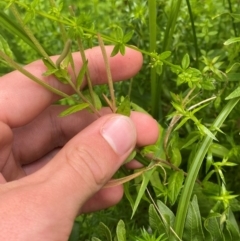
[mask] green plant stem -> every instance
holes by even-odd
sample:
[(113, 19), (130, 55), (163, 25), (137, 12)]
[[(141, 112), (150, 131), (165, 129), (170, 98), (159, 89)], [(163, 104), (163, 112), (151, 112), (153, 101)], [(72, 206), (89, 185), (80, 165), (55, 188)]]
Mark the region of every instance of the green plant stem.
[[(236, 25), (233, 18), (232, 19), (232, 24), (235, 36), (236, 38), (237, 34), (237, 30)], [(231, 1), (232, 0), (228, 0), (228, 4), (230, 13), (233, 13)]]
[(167, 50), (169, 50), (175, 27), (178, 15), (180, 11), (180, 7), (182, 2), (182, 0), (172, 0), (171, 7), (171, 11), (168, 20), (167, 27), (166, 27), (164, 39), (163, 44), (163, 52)]
[(106, 68), (107, 77), (109, 89), (112, 103), (112, 110), (115, 114), (117, 107), (116, 109), (116, 104), (114, 92), (113, 82), (112, 78), (111, 71), (109, 63), (108, 58), (105, 47), (104, 48), (104, 43), (99, 33), (98, 35), (98, 40), (102, 53), (104, 61)]
[[(180, 198), (176, 215), (174, 229), (179, 237), (182, 238), (187, 212), (192, 194), (193, 188), (199, 172), (201, 166), (203, 162), (205, 156), (212, 142), (212, 138), (208, 136), (206, 136), (200, 144), (193, 159), (193, 161), (190, 167)], [(240, 98), (236, 98), (229, 101), (222, 110), (216, 119), (213, 124), (213, 127), (220, 128), (223, 123), (237, 103), (239, 102)]]
[[(69, 27), (76, 27), (76, 23), (73, 21), (69, 19), (66, 20), (66, 19), (57, 18), (45, 12), (36, 10), (36, 12), (34, 13), (38, 14), (43, 17), (51, 20), (54, 21), (64, 24)], [(133, 49), (147, 56), (153, 57), (153, 53), (145, 50), (139, 49), (138, 47), (128, 44), (124, 45), (129, 48)], [(102, 34), (101, 33), (101, 38), (105, 41), (109, 43), (118, 44), (119, 42), (118, 40), (112, 37)], [(82, 27), (81, 27), (84, 33), (90, 34), (96, 37), (97, 39), (97, 32), (93, 31), (93, 30)], [(162, 62), (170, 67), (178, 68), (177, 66), (173, 64), (166, 60), (162, 60)], [(20, 5), (21, 7), (25, 8), (27, 7), (20, 2), (16, 1), (16, 3)], [(181, 69), (179, 66), (179, 71), (181, 71)]]
[(10, 7), (10, 8), (12, 12), (16, 18), (18, 22), (27, 35), (31, 40), (35, 46), (39, 51), (43, 57), (47, 59), (50, 63), (54, 64), (51, 59), (50, 59), (48, 55), (41, 45), (35, 37), (31, 31), (24, 23), (14, 3), (12, 3)]
[[(89, 69), (87, 67), (86, 71), (86, 75), (87, 83), (89, 91), (93, 105), (96, 110), (96, 106), (93, 90), (92, 83), (90, 77)], [(77, 39), (79, 49), (83, 63), (87, 61), (84, 49), (82, 42), (80, 38)]]
[(19, 65), (15, 62), (3, 52), (0, 49), (0, 57), (5, 60), (8, 65), (17, 70), (23, 74), (27, 77), (33, 80), (33, 81), (47, 89), (53, 93), (54, 93), (65, 98), (69, 98), (75, 101), (72, 97), (59, 90), (54, 88), (45, 82), (33, 75), (25, 69)]
[[(156, 52), (156, 27), (157, 29), (156, 20), (156, 0), (148, 0), (149, 20), (149, 40), (150, 46), (149, 50), (151, 53)], [(151, 68), (150, 74), (151, 84), (151, 112), (153, 117), (158, 118), (159, 112), (159, 102), (160, 98), (159, 93), (159, 83), (157, 79), (156, 69), (155, 68)]]
[(195, 47), (196, 63), (198, 69), (199, 67), (199, 51), (197, 39), (195, 27), (194, 22), (191, 6), (190, 1), (188, 0), (186, 0), (187, 5), (190, 18), (192, 31), (193, 35), (194, 47)]

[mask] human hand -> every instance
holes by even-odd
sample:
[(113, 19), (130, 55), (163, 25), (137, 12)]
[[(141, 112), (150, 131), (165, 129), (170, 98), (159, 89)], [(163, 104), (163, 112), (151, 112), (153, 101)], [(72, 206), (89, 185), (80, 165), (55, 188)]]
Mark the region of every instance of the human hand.
[[(84, 111), (60, 119), (56, 116), (65, 108), (61, 106), (51, 106), (59, 97), (30, 80), (16, 71), (2, 77), (0, 81), (0, 175), (0, 215), (3, 219), (0, 223), (0, 240), (16, 240), (21, 241), (36, 240), (56, 241), (68, 239), (74, 219), (78, 213), (93, 211), (116, 204), (121, 198), (123, 194), (122, 186), (104, 189), (102, 188), (119, 168), (135, 146), (149, 145), (156, 141), (158, 134), (157, 123), (149, 115), (133, 112), (130, 118), (110, 113), (106, 108), (102, 110), (103, 116), (98, 119), (94, 114)], [(117, 55), (109, 60), (114, 81), (128, 79), (139, 71), (142, 63), (142, 56), (137, 52), (127, 48), (125, 56)], [(106, 82), (106, 75), (100, 49), (94, 48), (85, 52), (89, 61), (91, 78), (95, 84), (102, 84)], [(42, 79), (61, 91), (71, 94), (71, 90), (69, 86), (59, 83), (53, 76), (42, 77), (45, 67), (41, 61), (37, 61), (25, 67), (28, 71)], [(76, 52), (74, 59), (76, 67), (81, 67), (80, 55)], [(106, 47), (109, 56), (113, 47)]]

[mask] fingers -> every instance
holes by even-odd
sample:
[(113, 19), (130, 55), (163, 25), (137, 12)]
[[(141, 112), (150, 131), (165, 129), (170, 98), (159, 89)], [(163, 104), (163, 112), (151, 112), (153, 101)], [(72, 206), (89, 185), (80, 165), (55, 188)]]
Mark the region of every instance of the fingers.
[(123, 186), (121, 185), (110, 188), (102, 189), (98, 192), (85, 203), (82, 208), (81, 208), (79, 213), (85, 213), (94, 212), (99, 210), (108, 208), (115, 205), (122, 199), (124, 191), (123, 190)]
[(72, 219), (79, 211), (79, 205), (83, 206), (89, 198), (99, 191), (102, 187), (114, 174), (134, 148), (137, 140), (137, 132), (135, 123), (130, 118), (123, 116), (111, 114), (104, 116), (96, 121), (86, 128), (67, 143), (64, 147), (53, 159), (53, 160), (44, 167), (38, 172), (28, 177), (28, 183), (35, 182), (46, 183), (45, 189), (58, 204), (63, 206), (71, 207), (71, 211)]
[[(16, 161), (26, 165), (41, 158), (53, 150), (64, 145), (74, 136), (98, 118), (97, 116), (85, 110), (63, 118), (58, 117), (59, 113), (66, 107), (60, 106), (51, 106), (36, 119), (24, 127), (14, 129), (14, 134), (13, 151)], [(142, 146), (154, 143), (158, 135), (158, 131), (156, 122), (151, 116), (132, 111), (131, 118), (136, 124), (138, 126), (137, 131), (137, 145)], [(104, 108), (100, 111), (102, 115), (111, 113), (108, 108)]]
[[(30, 121), (46, 108), (54, 101), (58, 99), (59, 97), (37, 84), (20, 73), (20, 72), (15, 71), (2, 77), (1, 76), (0, 87), (0, 110), (1, 108), (0, 116), (0, 120), (12, 127), (17, 127), (25, 124)], [(141, 67), (142, 63), (142, 57), (140, 53), (131, 49), (127, 48), (124, 56), (119, 54), (114, 57), (109, 58), (110, 66), (114, 82), (117, 81), (128, 79), (137, 73)], [(86, 51), (86, 55), (88, 60), (91, 79), (94, 84), (103, 84), (107, 82), (106, 72), (104, 63), (99, 46)], [(56, 88), (71, 95), (72, 91), (68, 85), (62, 84), (53, 76), (45, 77), (41, 76), (46, 70), (46, 68), (41, 61), (37, 61), (26, 66), (25, 68), (34, 75)], [(81, 69), (82, 63), (79, 52), (73, 55), (77, 73)], [(113, 47), (109, 45), (106, 49), (108, 56), (110, 56)], [(52, 58), (57, 60), (57, 56)], [(72, 71), (69, 72), (73, 75)]]

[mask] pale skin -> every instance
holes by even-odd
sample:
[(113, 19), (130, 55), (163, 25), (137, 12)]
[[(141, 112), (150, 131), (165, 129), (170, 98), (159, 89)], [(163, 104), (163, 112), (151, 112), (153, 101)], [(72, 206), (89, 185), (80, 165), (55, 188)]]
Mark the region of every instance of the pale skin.
[[(111, 188), (102, 188), (111, 178), (134, 148), (155, 143), (158, 136), (158, 127), (156, 121), (147, 115), (133, 111), (130, 118), (110, 113), (109, 109), (103, 109), (101, 119), (86, 110), (64, 118), (56, 117), (65, 107), (51, 105), (58, 97), (16, 71), (15, 71), (0, 78), (0, 192), (0, 240), (17, 241), (67, 241), (75, 218), (80, 213), (90, 212), (109, 207), (119, 202), (123, 194), (123, 189), (121, 185)], [(118, 55), (113, 58), (109, 58), (113, 80), (118, 81), (128, 79), (135, 75), (140, 70), (142, 63), (142, 54), (127, 48), (125, 56)], [(94, 85), (107, 83), (105, 68), (100, 49), (97, 47), (86, 51), (91, 78)], [(42, 74), (46, 69), (40, 60), (25, 66), (28, 71), (64, 92), (72, 94), (71, 88), (58, 82), (54, 77), (43, 78)], [(82, 64), (79, 53), (75, 53), (74, 61), (78, 71)], [(113, 48), (109, 45), (106, 49), (109, 56)], [(53, 60), (57, 59), (56, 55)]]

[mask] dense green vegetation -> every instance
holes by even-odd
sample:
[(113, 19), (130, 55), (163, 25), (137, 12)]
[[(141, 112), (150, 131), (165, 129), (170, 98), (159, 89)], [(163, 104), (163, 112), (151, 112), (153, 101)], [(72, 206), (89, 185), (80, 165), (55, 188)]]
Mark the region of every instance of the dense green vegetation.
[[(58, 76), (61, 81), (71, 84), (65, 75), (64, 67), (50, 63), (47, 56), (61, 54), (69, 38), (73, 42), (64, 57), (70, 56), (70, 52), (97, 46), (101, 41), (115, 46), (113, 55), (119, 52), (124, 55), (126, 45), (141, 52), (144, 57), (144, 65), (139, 74), (128, 82), (114, 84), (119, 113), (126, 114), (122, 109), (145, 110), (158, 120), (161, 135), (156, 145), (145, 147), (134, 154), (135, 158), (146, 166), (134, 180), (125, 183), (125, 196), (120, 204), (113, 208), (92, 214), (79, 216), (76, 220), (70, 240), (119, 240), (159, 241), (168, 240), (240, 240), (239, 220), (240, 202), (239, 194), (240, 180), (239, 158), (240, 154), (240, 126), (239, 119), (240, 107), (238, 103), (240, 96), (239, 82), (240, 18), (240, 3), (236, 0), (133, 0), (92, 0), (84, 1), (0, 0), (0, 27), (0, 75), (4, 74), (15, 68), (22, 71), (21, 66), (39, 58), (45, 58), (45, 62), (50, 72)], [(101, 107), (95, 102), (107, 105), (101, 93), (105, 93), (112, 101), (107, 85), (92, 89), (89, 85), (89, 92), (82, 92), (70, 97), (60, 93), (64, 98), (59, 104), (68, 104), (82, 109), (92, 106), (92, 110)], [(116, 174), (116, 178), (129, 176), (134, 172), (125, 169)], [(87, 74), (87, 62), (78, 76)], [(70, 57), (64, 59), (72, 65)], [(74, 112), (71, 108), (64, 115)], [(77, 84), (81, 85), (81, 77)], [(99, 32), (101, 37), (97, 38)]]

